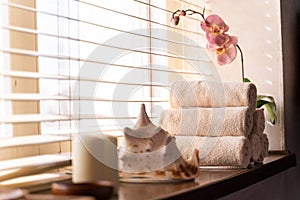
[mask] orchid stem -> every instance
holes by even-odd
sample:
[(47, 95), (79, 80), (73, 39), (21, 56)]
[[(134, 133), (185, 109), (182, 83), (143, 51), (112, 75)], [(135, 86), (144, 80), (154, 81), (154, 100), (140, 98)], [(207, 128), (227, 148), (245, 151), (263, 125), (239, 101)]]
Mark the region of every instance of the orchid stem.
[(189, 9), (185, 10), (187, 12), (192, 12), (188, 15), (198, 14), (204, 19), (202, 20), (206, 20), (204, 15), (205, 9), (206, 8), (204, 8), (202, 13)]
[[(204, 21), (205, 19), (205, 15), (204, 17), (205, 9), (206, 8), (204, 8), (202, 13), (201, 13), (197, 11), (191, 10), (193, 9), (182, 10), (178, 9), (178, 10), (172, 13), (172, 17), (173, 19), (176, 13), (177, 15), (177, 13), (182, 11), (187, 12), (188, 15), (199, 14), (203, 19)], [(191, 13), (188, 13), (189, 12)]]
[(242, 81), (243, 83), (245, 78), (244, 75), (244, 62), (243, 53), (241, 47), (238, 45), (236, 45), (239, 51), (240, 51), (241, 57), (242, 72)]
[[(172, 18), (174, 19), (176, 14), (180, 12), (184, 12), (184, 17), (187, 13), (187, 15), (199, 14), (202, 17), (204, 21), (208, 23), (206, 20), (205, 15), (205, 8), (204, 6), (202, 13), (197, 11), (191, 10), (193, 9), (181, 10), (179, 9), (172, 13)], [(241, 55), (242, 74), (242, 82), (246, 81), (245, 80), (244, 71), (244, 62), (243, 53), (241, 47), (237, 44), (236, 46), (238, 49)], [(182, 14), (177, 15), (178, 17), (177, 24), (175, 25), (177, 25), (179, 21), (179, 16)]]

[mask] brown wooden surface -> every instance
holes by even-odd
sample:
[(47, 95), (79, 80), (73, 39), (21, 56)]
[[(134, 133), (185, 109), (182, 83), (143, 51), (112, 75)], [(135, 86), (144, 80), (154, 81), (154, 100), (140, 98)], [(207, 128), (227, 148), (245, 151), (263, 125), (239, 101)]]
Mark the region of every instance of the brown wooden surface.
[(193, 181), (182, 182), (178, 183), (155, 183), (157, 184), (149, 183), (120, 183), (118, 196), (116, 196), (112, 199), (128, 200), (167, 199), (201, 199), (201, 200), (208, 199), (215, 199), (226, 195), (251, 185), (296, 165), (295, 155), (287, 152), (273, 152), (265, 159), (264, 164), (248, 169), (231, 169), (229, 170), (201, 169), (201, 173), (197, 179)]

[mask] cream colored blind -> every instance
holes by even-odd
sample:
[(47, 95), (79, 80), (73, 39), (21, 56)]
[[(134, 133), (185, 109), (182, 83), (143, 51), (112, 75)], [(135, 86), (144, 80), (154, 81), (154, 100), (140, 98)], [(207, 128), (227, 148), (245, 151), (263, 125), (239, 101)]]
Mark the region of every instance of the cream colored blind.
[(205, 39), (199, 25), (201, 18), (197, 16), (188, 16), (180, 22), (180, 26), (172, 27), (169, 21), (173, 12), (179, 8), (202, 10), (204, 5), (202, 1), (192, 0), (181, 1), (143, 0), (118, 0), (114, 1), (82, 0), (30, 0), (26, 1), (16, 0), (1, 0), (0, 84), (0, 122), (1, 126), (0, 139), (0, 160), (12, 159), (47, 154), (59, 154), (71, 151), (70, 141), (73, 133), (100, 132), (119, 135), (125, 126), (132, 126), (137, 116), (141, 102), (145, 103), (147, 110), (153, 121), (157, 121), (162, 110), (168, 108), (169, 87), (172, 82), (179, 79), (197, 79), (205, 77), (213, 78), (212, 64), (205, 52)]

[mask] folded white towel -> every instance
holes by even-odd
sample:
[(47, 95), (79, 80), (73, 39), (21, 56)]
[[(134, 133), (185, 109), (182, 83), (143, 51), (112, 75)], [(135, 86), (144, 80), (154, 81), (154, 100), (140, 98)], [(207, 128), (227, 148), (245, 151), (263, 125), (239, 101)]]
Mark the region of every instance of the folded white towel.
[(252, 154), (251, 161), (253, 162), (257, 162), (259, 160), (262, 153), (262, 148), (261, 135), (255, 134), (250, 134), (250, 136), (248, 138), (250, 142), (252, 150)]
[(252, 83), (228, 82), (204, 81), (177, 81), (172, 84), (171, 88), (170, 97), (170, 104), (171, 108), (186, 107), (192, 106), (197, 107), (225, 107), (248, 106), (254, 113), (256, 106), (257, 90), (255, 85)]
[(269, 152), (269, 142), (268, 138), (266, 134), (262, 134), (261, 136), (262, 148), (262, 156), (264, 157), (268, 156)]
[(258, 160), (258, 162), (262, 163), (265, 157), (268, 156), (269, 152), (269, 142), (268, 138), (266, 134), (261, 134), (260, 137), (261, 135), (262, 150), (260, 157)]
[(261, 135), (264, 131), (265, 127), (265, 122), (264, 109), (256, 109), (254, 113), (253, 114), (253, 127), (251, 133), (253, 134), (257, 134)]
[(168, 132), (173, 135), (185, 135), (210, 136), (248, 136), (252, 130), (253, 118), (253, 114), (248, 107), (233, 107), (215, 108), (211, 108), (193, 107), (195, 108), (176, 109), (164, 110), (160, 117), (159, 124), (162, 128)]
[(184, 158), (190, 157), (193, 153), (194, 149), (199, 149), (199, 156), (200, 166), (219, 166), (238, 167), (245, 168), (249, 165), (251, 156), (251, 146), (249, 141), (246, 137), (240, 136), (211, 137), (189, 136), (176, 136), (176, 142), (178, 147), (183, 154)]
[(257, 163), (263, 163), (265, 157), (268, 156), (269, 152), (269, 142), (268, 138), (266, 134), (262, 134), (260, 135), (261, 139), (262, 150), (259, 158), (256, 162)]

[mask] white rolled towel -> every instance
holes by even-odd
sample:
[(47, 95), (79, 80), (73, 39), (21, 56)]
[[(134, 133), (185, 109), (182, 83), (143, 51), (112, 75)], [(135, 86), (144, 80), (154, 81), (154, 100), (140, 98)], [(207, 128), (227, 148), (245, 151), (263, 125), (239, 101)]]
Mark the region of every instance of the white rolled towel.
[(249, 165), (251, 156), (251, 146), (249, 141), (246, 137), (242, 136), (234, 136), (212, 137), (188, 136), (176, 136), (176, 142), (178, 147), (183, 154), (184, 158), (190, 157), (193, 153), (194, 149), (199, 149), (199, 156), (200, 166), (205, 166), (234, 167), (245, 168)]
[(252, 130), (253, 120), (253, 114), (248, 107), (231, 107), (215, 108), (211, 108), (193, 107), (195, 108), (176, 109), (164, 110), (160, 117), (159, 124), (162, 128), (168, 132), (173, 135), (185, 135), (210, 136), (248, 136)]
[(264, 157), (268, 156), (269, 152), (269, 142), (268, 138), (266, 134), (262, 134), (261, 136), (262, 148), (262, 153), (263, 157)]
[(249, 138), (248, 138), (250, 142), (252, 151), (251, 161), (254, 162), (258, 162), (262, 153), (262, 148), (261, 135), (255, 134), (250, 134)]
[(233, 107), (248, 106), (254, 113), (256, 106), (257, 90), (255, 85), (252, 83), (228, 82), (206, 81), (176, 81), (171, 85), (170, 100), (170, 104), (171, 108), (188, 107)]
[(264, 131), (265, 127), (265, 122), (264, 109), (256, 109), (254, 113), (253, 114), (253, 125), (251, 133), (257, 134), (261, 135)]
[(262, 149), (260, 157), (257, 162), (262, 163), (265, 157), (268, 156), (269, 152), (269, 142), (268, 138), (266, 134), (262, 134), (260, 135), (261, 139)]

